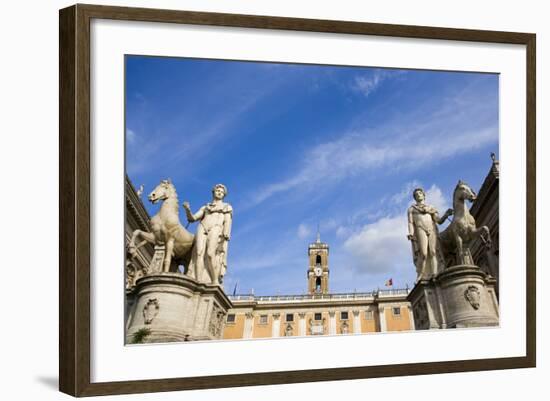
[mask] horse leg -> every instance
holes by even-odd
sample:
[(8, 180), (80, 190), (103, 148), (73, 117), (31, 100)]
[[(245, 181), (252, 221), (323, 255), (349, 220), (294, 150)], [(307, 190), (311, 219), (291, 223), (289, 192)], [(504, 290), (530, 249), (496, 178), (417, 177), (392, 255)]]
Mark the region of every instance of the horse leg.
[(462, 239), (459, 234), (455, 232), (454, 234), (456, 247), (457, 253), (457, 261), (455, 261), (459, 264), (464, 264), (463, 246), (463, 242)]
[(133, 231), (132, 236), (128, 244), (127, 249), (129, 253), (132, 257), (134, 257), (138, 248), (135, 243), (136, 239), (142, 232), (141, 230), (137, 229)]
[(192, 257), (194, 247), (193, 244), (181, 259), (184, 266), (184, 274), (187, 275), (189, 274), (190, 265)]
[(173, 250), (174, 246), (174, 238), (172, 237), (167, 241), (165, 251), (165, 255), (163, 267), (163, 272), (169, 272), (171, 263)]
[[(134, 231), (128, 245), (128, 250), (131, 255), (134, 256), (139, 248), (148, 243), (155, 244), (155, 237), (153, 233), (146, 232), (138, 229)], [(143, 239), (140, 243), (136, 245), (135, 241), (139, 236)]]

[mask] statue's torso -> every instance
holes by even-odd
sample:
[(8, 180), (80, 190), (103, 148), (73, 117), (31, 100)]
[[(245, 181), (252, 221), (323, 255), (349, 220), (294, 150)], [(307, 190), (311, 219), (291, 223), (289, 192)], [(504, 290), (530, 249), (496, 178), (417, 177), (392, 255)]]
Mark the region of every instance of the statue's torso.
[(213, 204), (211, 203), (204, 206), (204, 216), (201, 221), (203, 228), (208, 231), (216, 226), (221, 227), (223, 226), (225, 220), (225, 216), (227, 213), (231, 213), (231, 206), (226, 203)]
[(423, 205), (423, 207), (419, 207), (416, 205), (412, 205), (411, 210), (413, 219), (413, 223), (416, 229), (420, 229), (428, 233), (435, 231), (435, 226), (431, 212), (435, 212), (434, 208), (428, 205)]

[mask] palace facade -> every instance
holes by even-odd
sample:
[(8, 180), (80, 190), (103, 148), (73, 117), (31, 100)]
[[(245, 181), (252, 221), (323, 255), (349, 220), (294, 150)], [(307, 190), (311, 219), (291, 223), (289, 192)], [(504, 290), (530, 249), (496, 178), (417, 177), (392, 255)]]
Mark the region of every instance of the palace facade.
[(224, 339), (260, 338), (294, 336), (353, 334), (391, 331), (414, 330), (414, 322), (410, 304), (406, 299), (409, 289), (390, 289), (359, 293), (330, 293), (329, 288), (330, 269), (329, 264), (329, 245), (321, 241), (318, 234), (317, 240), (308, 247), (308, 266), (306, 270), (306, 282), (308, 289), (308, 295), (287, 295), (265, 296), (243, 295), (228, 296), (234, 307), (228, 311), (223, 335)]

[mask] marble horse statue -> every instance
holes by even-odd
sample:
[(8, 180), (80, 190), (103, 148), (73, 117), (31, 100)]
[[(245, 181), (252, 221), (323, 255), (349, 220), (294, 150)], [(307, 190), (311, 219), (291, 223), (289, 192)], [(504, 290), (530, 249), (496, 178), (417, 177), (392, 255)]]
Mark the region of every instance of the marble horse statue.
[[(181, 225), (179, 218), (179, 206), (178, 199), (175, 187), (169, 180), (162, 180), (158, 186), (149, 194), (148, 198), (151, 203), (155, 204), (160, 201), (163, 202), (157, 214), (152, 217), (150, 222), (152, 230), (151, 233), (140, 230), (135, 230), (129, 243), (128, 248), (130, 255), (135, 255), (137, 249), (147, 243), (151, 243), (155, 246), (165, 246), (165, 254), (162, 266), (162, 272), (169, 272), (173, 261), (183, 265), (187, 271), (192, 252), (194, 236)], [(136, 244), (137, 239), (141, 239), (140, 243)]]
[(490, 231), (487, 226), (477, 227), (474, 217), (470, 213), (466, 201), (472, 202), (476, 200), (477, 196), (470, 186), (460, 179), (453, 192), (453, 219), (450, 224), (440, 235), (440, 239), (443, 250), (448, 263), (454, 257), (455, 264), (466, 264), (473, 265), (473, 261), (468, 247), (470, 242), (479, 236), (487, 249), (491, 249), (491, 242)]

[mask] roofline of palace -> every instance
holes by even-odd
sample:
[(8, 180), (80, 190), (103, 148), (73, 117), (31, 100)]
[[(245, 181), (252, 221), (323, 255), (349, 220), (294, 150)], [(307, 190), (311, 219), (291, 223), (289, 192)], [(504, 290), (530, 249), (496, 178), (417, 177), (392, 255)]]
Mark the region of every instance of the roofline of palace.
[(298, 303), (307, 305), (329, 302), (334, 304), (359, 303), (365, 302), (368, 303), (383, 301), (400, 300), (405, 299), (411, 290), (408, 288), (403, 289), (391, 289), (377, 290), (369, 292), (336, 293), (322, 294), (308, 294), (286, 295), (263, 295), (245, 294), (227, 295), (234, 305), (255, 304), (294, 304)]

